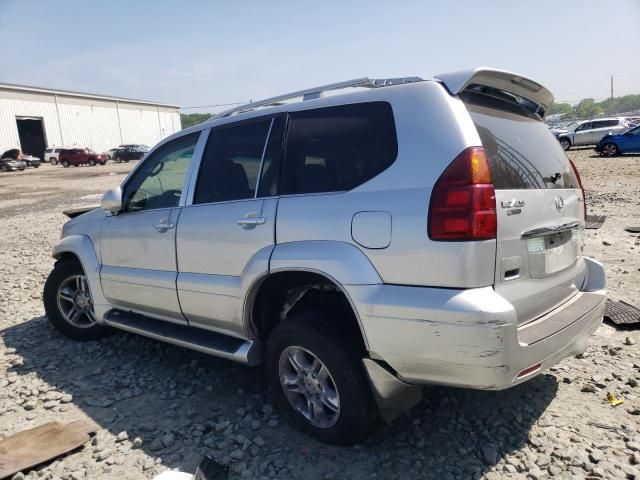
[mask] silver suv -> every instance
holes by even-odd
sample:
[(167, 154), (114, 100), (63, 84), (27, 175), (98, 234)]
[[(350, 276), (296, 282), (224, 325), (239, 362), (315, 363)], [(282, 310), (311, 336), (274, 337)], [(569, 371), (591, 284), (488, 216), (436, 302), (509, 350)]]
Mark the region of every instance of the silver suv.
[(602, 118), (591, 120), (579, 121), (573, 122), (565, 128), (556, 129), (552, 129), (563, 149), (568, 150), (573, 146), (595, 145), (605, 136), (610, 133), (621, 133), (629, 128), (633, 124), (625, 117), (616, 117), (612, 118)]
[(584, 193), (575, 169), (541, 119), (553, 96), (543, 86), (516, 74), (483, 68), (440, 76), (428, 81), (415, 78), (377, 80), (361, 79), (293, 93), (240, 107), (176, 134), (156, 145), (119, 187), (104, 194), (102, 207), (68, 221), (52, 254), (57, 261), (44, 287), (44, 303), (49, 320), (64, 334), (79, 341), (100, 338), (112, 327), (251, 365), (263, 364), (276, 403), (294, 425), (326, 442), (346, 444), (362, 441), (380, 417), (388, 420), (418, 403), (424, 383), (498, 391), (526, 381), (568, 356), (580, 353), (603, 317), (606, 279), (601, 264), (583, 255)]

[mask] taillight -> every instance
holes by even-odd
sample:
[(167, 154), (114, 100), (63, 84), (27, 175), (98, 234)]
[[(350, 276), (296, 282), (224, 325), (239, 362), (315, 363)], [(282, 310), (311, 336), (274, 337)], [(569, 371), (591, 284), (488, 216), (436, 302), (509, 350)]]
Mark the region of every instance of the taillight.
[(585, 191), (578, 171), (574, 163), (571, 159), (568, 159), (575, 175), (582, 193), (583, 201), (584, 219), (586, 223), (587, 210), (586, 199)]
[(482, 147), (469, 147), (460, 154), (447, 168), (435, 184), (432, 192), (429, 211), (428, 234), (430, 239), (442, 241), (478, 240), (492, 239), (496, 238), (497, 217), (496, 212), (495, 192), (485, 151)]

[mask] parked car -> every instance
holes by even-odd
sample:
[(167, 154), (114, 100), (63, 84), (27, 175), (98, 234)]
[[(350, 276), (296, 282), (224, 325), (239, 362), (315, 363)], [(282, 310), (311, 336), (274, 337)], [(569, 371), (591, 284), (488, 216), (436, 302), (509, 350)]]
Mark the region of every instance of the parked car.
[(4, 172), (13, 171), (23, 171), (26, 167), (26, 163), (22, 159), (23, 155), (20, 149), (14, 149), (16, 148), (5, 151), (0, 158), (0, 171)]
[(603, 156), (614, 156), (619, 154), (632, 153), (640, 153), (640, 126), (635, 126), (623, 133), (619, 134), (609, 134), (600, 140), (594, 149)]
[(611, 132), (620, 133), (625, 130), (630, 126), (628, 120), (622, 116), (617, 118), (607, 118), (579, 121), (563, 129), (552, 130), (564, 150), (568, 150), (573, 146), (579, 146), (594, 145), (598, 143), (602, 137)]
[(29, 155), (23, 154), (22, 159), (25, 163), (27, 167), (30, 167), (37, 168), (40, 166), (41, 162), (40, 158)]
[(86, 165), (95, 166), (96, 164), (105, 165), (107, 161), (106, 157), (102, 154), (98, 154), (89, 149), (75, 148), (71, 149), (62, 149), (59, 153), (59, 161), (63, 167)]
[(2, 158), (0, 161), (0, 172), (19, 171), (24, 171), (26, 167), (26, 163), (23, 161), (10, 158)]
[(583, 255), (584, 197), (579, 175), (541, 119), (554, 97), (540, 84), (514, 73), (482, 68), (442, 75), (428, 81), (416, 78), (350, 81), (283, 95), (223, 112), (206, 122), (174, 134), (151, 150), (119, 187), (105, 193), (100, 208), (67, 221), (52, 256), (57, 260), (43, 290), (47, 317), (59, 331), (76, 340), (96, 340), (113, 327), (251, 365), (263, 364), (276, 405), (295, 426), (328, 443), (349, 444), (365, 439), (379, 417), (388, 420), (418, 403), (424, 383), (488, 390), (505, 389), (531, 379), (564, 358), (582, 352), (602, 320), (605, 298), (605, 275), (601, 263)]
[(108, 151), (106, 155), (110, 159), (112, 159), (117, 162), (127, 162), (131, 160), (138, 160), (142, 158), (145, 153), (149, 151), (149, 147), (145, 145), (137, 144), (124, 144)]
[(54, 165), (58, 165), (58, 159), (60, 151), (66, 149), (71, 149), (75, 147), (53, 147), (45, 149), (43, 161), (47, 161)]

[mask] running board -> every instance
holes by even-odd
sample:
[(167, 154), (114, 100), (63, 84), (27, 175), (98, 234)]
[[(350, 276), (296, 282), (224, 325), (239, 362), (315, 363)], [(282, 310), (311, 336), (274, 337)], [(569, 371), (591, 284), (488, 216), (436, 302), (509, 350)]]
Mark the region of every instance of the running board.
[(104, 323), (111, 327), (179, 346), (214, 356), (228, 359), (253, 366), (260, 364), (262, 360), (262, 344), (258, 341), (245, 340), (219, 333), (195, 327), (175, 324), (165, 321), (153, 319), (137, 313), (112, 310), (104, 317)]

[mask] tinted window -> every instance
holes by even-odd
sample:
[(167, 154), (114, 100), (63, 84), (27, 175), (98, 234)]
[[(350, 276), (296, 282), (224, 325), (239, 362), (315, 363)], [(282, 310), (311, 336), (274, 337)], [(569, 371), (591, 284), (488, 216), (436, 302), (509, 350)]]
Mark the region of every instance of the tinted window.
[(495, 189), (533, 189), (556, 188), (579, 188), (577, 181), (564, 152), (555, 138), (549, 131), (545, 124), (520, 106), (486, 95), (471, 93), (461, 95), (474, 122), (487, 155)]
[(348, 105), (303, 111), (291, 114), (282, 177), (282, 193), (287, 194), (344, 191), (354, 188), (377, 175), (390, 166), (397, 156), (397, 144), (394, 120), (390, 104), (383, 102)]
[(582, 131), (592, 129), (592, 123), (590, 122), (583, 124), (576, 128), (575, 132)]
[(125, 188), (124, 203), (124, 211), (133, 212), (154, 209), (169, 208), (178, 206), (184, 183), (185, 177), (199, 137), (199, 132), (181, 138), (163, 146), (156, 151), (141, 165)]
[(640, 127), (638, 127), (634, 129), (629, 131), (629, 134), (633, 136), (635, 136), (640, 135)]
[(254, 197), (262, 157), (272, 119), (262, 121), (219, 129), (211, 131), (202, 161), (193, 203), (197, 204), (245, 199)]

